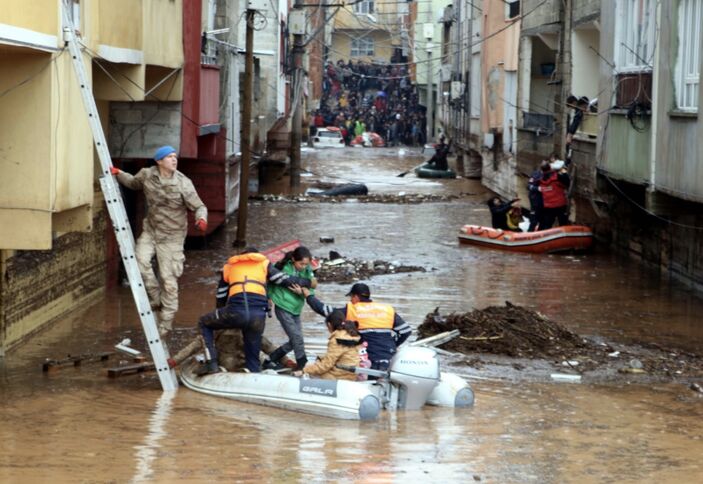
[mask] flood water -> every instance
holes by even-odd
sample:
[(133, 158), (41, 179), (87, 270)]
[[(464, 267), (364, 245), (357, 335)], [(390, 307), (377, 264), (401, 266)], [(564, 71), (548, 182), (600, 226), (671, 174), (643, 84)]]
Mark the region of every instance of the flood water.
[[(445, 482), (701, 482), (703, 478), (703, 399), (682, 384), (639, 385), (636, 381), (615, 385), (553, 383), (470, 377), (476, 396), (476, 406), (468, 410), (429, 408), (412, 412), (383, 413), (375, 423), (338, 421), (210, 397), (182, 388), (172, 397), (162, 395), (156, 375), (146, 374), (109, 380), (101, 363), (67, 368), (45, 375), (40, 371), (43, 359), (105, 350), (140, 330), (128, 288), (120, 288), (97, 303), (72, 314), (0, 360), (0, 482), (191, 482), (198, 481), (265, 482), (394, 482), (435, 479)], [(253, 201), (250, 206), (248, 243), (266, 248), (297, 237), (319, 257), (333, 249), (351, 258), (386, 260), (425, 267), (428, 272), (380, 276), (369, 281), (374, 299), (392, 304), (414, 328), (438, 305), (442, 312), (470, 310), (509, 301), (538, 311), (577, 332), (618, 342), (649, 341), (703, 352), (702, 299), (679, 284), (661, 278), (658, 273), (601, 249), (587, 255), (567, 256), (511, 254), (457, 245), (457, 228), (466, 223), (489, 224), (485, 201), (489, 194), (474, 180), (429, 181), (395, 176), (423, 160), (409, 149), (401, 156), (396, 149), (345, 149), (304, 152), (305, 182), (366, 182), (372, 192), (400, 193), (466, 194), (457, 200), (419, 204), (284, 202)], [(188, 328), (214, 304), (215, 272), (230, 254), (236, 228), (231, 225), (203, 243), (204, 249), (188, 251), (175, 327)], [(327, 339), (320, 318), (306, 310), (303, 318), (307, 341), (322, 342)], [(348, 287), (324, 283), (317, 292), (324, 302), (341, 305)], [(281, 342), (283, 334), (274, 318), (267, 323), (267, 336)], [(320, 236), (334, 237), (334, 244), (319, 243)]]

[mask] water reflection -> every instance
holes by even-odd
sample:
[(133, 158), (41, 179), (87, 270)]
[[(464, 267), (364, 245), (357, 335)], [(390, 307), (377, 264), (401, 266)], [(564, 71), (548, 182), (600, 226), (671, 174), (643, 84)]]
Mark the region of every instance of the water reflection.
[(154, 478), (154, 473), (152, 465), (157, 456), (160, 449), (160, 440), (167, 436), (165, 427), (169, 420), (172, 412), (173, 402), (176, 392), (163, 392), (156, 403), (148, 424), (148, 432), (142, 444), (135, 447), (136, 453), (135, 457), (136, 461), (136, 472), (131, 482), (143, 482)]

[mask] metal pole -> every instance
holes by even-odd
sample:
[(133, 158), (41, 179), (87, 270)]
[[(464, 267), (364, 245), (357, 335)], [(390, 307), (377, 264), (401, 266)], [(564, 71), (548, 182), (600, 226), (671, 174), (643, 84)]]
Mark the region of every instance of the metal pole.
[[(302, 90), (302, 74), (304, 49), (303, 44), (303, 35), (294, 34), (293, 59), (293, 77), (291, 85), (291, 101), (295, 103), (292, 119), (291, 136), (290, 163), (290, 187), (292, 192), (298, 191), (300, 184), (301, 154), (303, 101)], [(299, 8), (302, 2), (299, 0), (295, 0), (295, 7)]]
[(250, 133), (251, 129), (253, 77), (253, 38), (254, 34), (253, 23), (255, 14), (255, 10), (247, 9), (246, 14), (245, 74), (244, 85), (244, 91), (242, 119), (242, 156), (240, 170), (240, 186), (237, 231), (235, 246), (242, 247), (246, 246), (246, 231), (248, 211), (248, 199), (249, 169), (251, 161), (251, 137)]
[(432, 74), (432, 45), (428, 41), (427, 52), (428, 59), (427, 66), (427, 141), (430, 144), (434, 139), (434, 94)]

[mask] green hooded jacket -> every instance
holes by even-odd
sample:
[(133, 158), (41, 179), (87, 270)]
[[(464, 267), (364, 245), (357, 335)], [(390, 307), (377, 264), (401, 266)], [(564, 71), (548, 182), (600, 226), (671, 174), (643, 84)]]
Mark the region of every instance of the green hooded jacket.
[[(276, 306), (296, 316), (300, 315), (306, 299), (301, 295), (295, 293), (285, 287), (273, 284), (269, 284), (267, 290), (269, 296)], [(314, 276), (311, 266), (309, 264), (303, 271), (297, 272), (291, 259), (285, 265), (281, 271), (287, 274), (312, 280)], [(314, 290), (310, 289), (311, 294), (314, 294)]]

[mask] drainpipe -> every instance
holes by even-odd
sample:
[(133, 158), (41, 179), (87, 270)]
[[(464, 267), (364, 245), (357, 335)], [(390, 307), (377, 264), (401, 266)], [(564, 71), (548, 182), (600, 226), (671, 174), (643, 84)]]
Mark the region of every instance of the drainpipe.
[(654, 193), (656, 186), (656, 166), (657, 150), (658, 116), (660, 109), (658, 99), (658, 91), (660, 72), (659, 65), (661, 45), (661, 39), (660, 35), (661, 25), (661, 2), (657, 2), (655, 14), (656, 21), (655, 26), (657, 30), (654, 37), (658, 45), (655, 44), (654, 61), (652, 72), (652, 91), (651, 124), (650, 153), (650, 182), (648, 188), (648, 193)]

